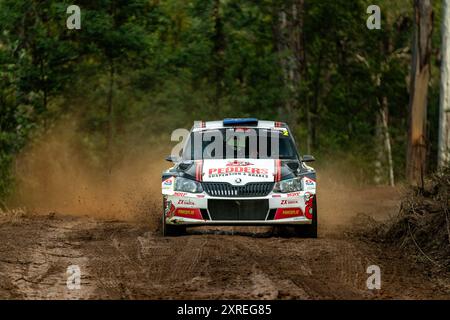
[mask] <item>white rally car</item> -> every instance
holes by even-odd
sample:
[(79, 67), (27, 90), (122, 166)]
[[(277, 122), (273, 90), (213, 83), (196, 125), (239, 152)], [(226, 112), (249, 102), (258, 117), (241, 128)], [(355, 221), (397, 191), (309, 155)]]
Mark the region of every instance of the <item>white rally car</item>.
[(314, 157), (307, 155), (300, 157), (288, 126), (284, 123), (271, 121), (260, 121), (256, 119), (226, 119), (222, 121), (198, 122), (192, 128), (184, 146), (181, 156), (170, 156), (165, 159), (172, 162), (175, 166), (162, 173), (163, 212), (162, 223), (163, 236), (182, 235), (188, 226), (218, 225), (224, 226), (228, 225), (277, 226), (291, 229), (298, 235), (317, 238), (316, 171), (304, 163), (314, 161)]

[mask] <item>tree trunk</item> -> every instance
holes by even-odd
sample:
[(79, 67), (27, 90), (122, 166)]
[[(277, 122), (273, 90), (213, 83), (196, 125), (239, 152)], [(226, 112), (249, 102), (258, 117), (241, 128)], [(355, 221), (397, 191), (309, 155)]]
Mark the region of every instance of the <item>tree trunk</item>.
[(443, 0), (442, 34), (441, 54), (442, 58), (441, 65), (440, 110), (439, 115), (439, 136), (438, 159), (438, 167), (441, 168), (449, 164), (450, 160), (450, 78), (449, 80), (450, 72), (450, 50), (448, 41), (450, 41), (450, 0)]
[(383, 163), (385, 159), (382, 144), (383, 146), (383, 136), (382, 119), (381, 112), (378, 112), (376, 116), (375, 137), (376, 158), (374, 164), (374, 182), (378, 185), (383, 183), (384, 177)]
[(394, 173), (392, 153), (390, 133), (389, 132), (388, 117), (389, 113), (388, 104), (388, 100), (386, 96), (382, 96), (382, 105), (380, 110), (381, 116), (381, 120), (383, 131), (383, 137), (386, 153), (388, 165), (389, 183), (390, 186), (395, 186)]
[(321, 92), (321, 80), (322, 72), (324, 64), (324, 50), (325, 50), (323, 46), (321, 46), (319, 55), (318, 57), (316, 74), (313, 83), (313, 102), (311, 107), (309, 116), (311, 120), (308, 128), (308, 136), (310, 136), (309, 140), (311, 144), (311, 148), (319, 148), (317, 136), (317, 124), (319, 117), (319, 107)]
[[(272, 13), (275, 21), (272, 26), (273, 30), (274, 46), (276, 54), (277, 52), (280, 67), (282, 74), (284, 84), (286, 81), (286, 71), (285, 60), (282, 54), (284, 50), (284, 38), (283, 36), (285, 32), (286, 20), (285, 13), (276, 6), (274, 6)], [(277, 114), (280, 120), (281, 120), (284, 113), (284, 106), (280, 103), (277, 107)]]
[(394, 171), (392, 152), (391, 139), (389, 129), (389, 110), (388, 99), (382, 87), (382, 80), (383, 70), (387, 70), (390, 58), (393, 52), (392, 40), (388, 35), (380, 45), (380, 49), (384, 57), (381, 61), (380, 68), (380, 72), (374, 78), (378, 93), (379, 110), (376, 121), (376, 139), (378, 154), (377, 152), (376, 171), (375, 179), (377, 183), (385, 182), (387, 179), (389, 186), (395, 186)]
[(108, 171), (110, 174), (112, 170), (113, 160), (113, 150), (114, 128), (114, 118), (113, 99), (114, 81), (115, 73), (114, 62), (111, 58), (110, 63), (109, 85), (107, 99), (107, 117), (108, 121), (107, 134), (107, 153)]
[(412, 49), (412, 61), (410, 91), (408, 143), (407, 155), (406, 176), (409, 182), (414, 185), (421, 185), (426, 168), (427, 139), (426, 136), (427, 104), (428, 88), (430, 73), (431, 35), (432, 35), (433, 17), (432, 5), (431, 0), (414, 0), (415, 18), (415, 26)]
[(223, 24), (222, 19), (220, 14), (220, 10), (221, 0), (215, 0), (214, 5), (213, 11), (214, 31), (213, 40), (214, 46), (213, 59), (214, 67), (213, 74), (215, 86), (214, 106), (218, 107), (220, 106), (220, 102), (222, 95), (222, 86), (224, 73), (223, 58), (224, 53), (225, 49), (225, 39), (223, 31)]
[(288, 96), (287, 97), (284, 104), (278, 111), (281, 120), (287, 121), (290, 125), (293, 131), (298, 121), (298, 93), (301, 76), (301, 72), (304, 68), (305, 56), (303, 30), (304, 18), (303, 20), (304, 0), (294, 0), (287, 3), (278, 13), (278, 23), (276, 35), (276, 45), (280, 58), (280, 63)]
[(375, 170), (374, 181), (378, 184), (385, 183), (387, 179), (390, 186), (395, 186), (394, 172), (393, 163), (391, 141), (389, 130), (389, 120), (388, 98), (384, 95), (379, 99), (380, 103), (380, 108), (376, 120), (376, 142), (377, 157), (375, 163)]
[[(115, 72), (114, 55), (107, 51), (106, 56), (108, 57), (109, 71), (109, 85), (107, 97), (107, 134), (106, 138), (107, 140), (106, 153), (107, 157), (106, 162), (108, 173), (111, 174), (114, 161), (113, 145), (114, 143), (114, 109), (113, 100), (115, 77)], [(110, 5), (110, 9), (111, 15), (113, 19), (113, 26), (116, 27), (116, 2), (111, 0)]]

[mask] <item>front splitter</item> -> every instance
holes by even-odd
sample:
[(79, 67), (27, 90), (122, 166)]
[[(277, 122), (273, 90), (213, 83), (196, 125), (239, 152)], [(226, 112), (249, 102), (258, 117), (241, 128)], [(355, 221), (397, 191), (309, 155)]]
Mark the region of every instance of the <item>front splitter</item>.
[(191, 219), (182, 217), (178, 217), (173, 217), (165, 219), (167, 224), (176, 225), (202, 226), (206, 225), (227, 226), (262, 226), (285, 225), (307, 225), (312, 223), (312, 220), (310, 220), (305, 217), (300, 217), (283, 219), (275, 220), (203, 220)]

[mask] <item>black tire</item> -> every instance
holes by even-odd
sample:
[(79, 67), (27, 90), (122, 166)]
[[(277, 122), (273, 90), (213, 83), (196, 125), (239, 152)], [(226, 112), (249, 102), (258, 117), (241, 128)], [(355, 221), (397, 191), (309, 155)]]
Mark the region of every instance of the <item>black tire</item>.
[(178, 226), (167, 224), (166, 222), (164, 210), (164, 198), (163, 200), (163, 212), (161, 221), (161, 225), (162, 235), (165, 237), (180, 236), (185, 234), (186, 232), (186, 227), (184, 226)]
[(317, 215), (317, 207), (316, 198), (314, 198), (313, 203), (313, 216), (312, 223), (308, 225), (287, 226), (274, 226), (273, 231), (273, 235), (283, 237), (290, 237), (313, 238), (318, 238), (317, 231), (318, 222)]
[(300, 227), (297, 231), (297, 232), (301, 233), (302, 236), (309, 238), (317, 238), (318, 236), (318, 231), (317, 233), (318, 225), (318, 220), (316, 196), (315, 195), (313, 202), (313, 213), (312, 211), (313, 217), (311, 225), (297, 226)]
[(186, 234), (186, 227), (184, 226), (178, 226), (167, 224), (165, 220), (165, 216), (163, 214), (162, 221), (162, 235), (165, 237), (181, 236)]

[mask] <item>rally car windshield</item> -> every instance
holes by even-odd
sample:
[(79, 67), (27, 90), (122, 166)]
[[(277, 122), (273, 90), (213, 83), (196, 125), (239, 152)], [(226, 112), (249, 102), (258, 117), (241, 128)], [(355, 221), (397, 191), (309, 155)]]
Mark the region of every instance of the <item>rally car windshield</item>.
[(287, 130), (283, 129), (275, 130), (252, 128), (225, 128), (221, 129), (199, 131), (191, 133), (185, 149), (183, 153), (183, 158), (187, 160), (220, 159), (297, 159), (297, 153), (293, 142)]

